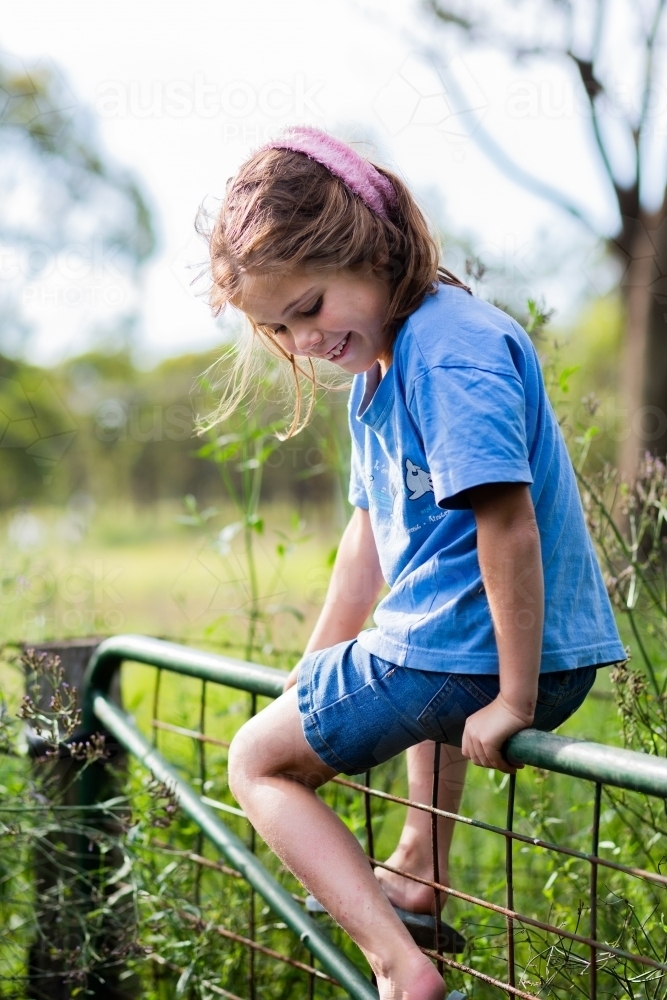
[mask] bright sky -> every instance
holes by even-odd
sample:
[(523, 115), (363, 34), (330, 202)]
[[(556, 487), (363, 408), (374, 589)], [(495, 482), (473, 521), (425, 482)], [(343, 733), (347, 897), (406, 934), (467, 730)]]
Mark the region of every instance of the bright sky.
[[(44, 56), (62, 68), (76, 97), (93, 109), (106, 151), (136, 172), (155, 211), (161, 245), (146, 270), (141, 302), (141, 350), (146, 360), (212, 346), (222, 334), (188, 284), (192, 275), (185, 266), (203, 260), (203, 246), (193, 238), (193, 218), (206, 196), (220, 197), (226, 180), (250, 150), (288, 123), (309, 122), (337, 131), (347, 138), (373, 141), (380, 157), (403, 174), (447, 230), (466, 235), (476, 253), (507, 270), (508, 280), (525, 285), (526, 294), (543, 295), (565, 315), (577, 295), (601, 291), (594, 246), (584, 229), (502, 177), (469, 136), (478, 118), (526, 168), (572, 195), (607, 231), (614, 225), (606, 183), (590, 151), (587, 120), (577, 110), (571, 76), (528, 65), (513, 68), (491, 53), (449, 53), (450, 70), (465, 91), (471, 113), (454, 115), (452, 94), (420, 53), (420, 36), (438, 48), (439, 39), (410, 0), (397, 0), (375, 7), (344, 0), (195, 0), (157, 4), (139, 0), (24, 0), (19, 4), (4, 4), (0, 39), (3, 49), (29, 62)], [(103, 318), (87, 307), (47, 300), (29, 307), (40, 332), (31, 354), (45, 361), (82, 348), (92, 320)], [(536, 98), (528, 114), (517, 103), (517, 87), (529, 83)], [(462, 272), (462, 259), (451, 255), (447, 264)]]

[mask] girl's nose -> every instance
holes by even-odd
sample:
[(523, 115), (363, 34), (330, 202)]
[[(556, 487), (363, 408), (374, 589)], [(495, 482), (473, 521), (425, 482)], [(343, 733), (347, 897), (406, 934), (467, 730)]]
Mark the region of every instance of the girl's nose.
[(323, 339), (321, 332), (315, 327), (311, 326), (300, 326), (292, 330), (292, 334), (295, 345), (299, 352), (307, 353), (321, 343)]

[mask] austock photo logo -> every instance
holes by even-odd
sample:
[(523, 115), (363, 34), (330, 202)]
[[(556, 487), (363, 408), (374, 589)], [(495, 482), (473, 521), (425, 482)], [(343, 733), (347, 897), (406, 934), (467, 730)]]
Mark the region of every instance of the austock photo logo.
[(222, 142), (240, 141), (246, 146), (270, 140), (285, 124), (299, 122), (321, 122), (326, 117), (319, 100), (325, 81), (310, 79), (300, 72), (288, 78), (269, 79), (257, 85), (243, 79), (212, 83), (203, 73), (195, 73), (192, 79), (133, 81), (107, 80), (98, 85), (94, 110), (101, 119), (135, 118), (140, 119), (183, 119), (191, 117), (220, 122)]
[(72, 309), (91, 307), (115, 310), (124, 305), (128, 296), (128, 279), (121, 269), (118, 258), (122, 255), (122, 246), (118, 243), (108, 244), (96, 236), (88, 243), (82, 241), (70, 243), (56, 249), (45, 243), (32, 242), (22, 246), (0, 246), (0, 280), (7, 288), (20, 289), (24, 307), (64, 307)]

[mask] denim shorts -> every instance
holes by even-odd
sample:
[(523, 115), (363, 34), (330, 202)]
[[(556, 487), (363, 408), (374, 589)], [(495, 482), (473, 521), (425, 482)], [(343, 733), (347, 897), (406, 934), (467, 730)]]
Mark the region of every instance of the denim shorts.
[[(389, 759), (411, 746), (429, 739), (460, 746), (466, 719), (495, 699), (499, 692), (499, 675), (436, 672), (396, 666), (367, 652), (355, 639), (305, 656), (300, 666), (297, 685), (299, 706), (304, 736), (319, 758), (338, 772), (358, 774)], [(561, 725), (580, 706), (595, 680), (597, 665), (541, 674), (533, 728), (550, 731)]]

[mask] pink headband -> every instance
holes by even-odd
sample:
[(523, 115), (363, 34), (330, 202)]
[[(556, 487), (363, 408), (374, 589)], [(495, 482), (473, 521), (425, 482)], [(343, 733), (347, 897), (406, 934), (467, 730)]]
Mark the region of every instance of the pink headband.
[(276, 139), (261, 149), (284, 149), (302, 153), (321, 164), (342, 181), (355, 194), (359, 196), (369, 209), (386, 219), (388, 215), (387, 209), (395, 207), (397, 201), (395, 189), (390, 181), (376, 169), (374, 165), (360, 155), (350, 146), (320, 129), (310, 126), (291, 126)]

